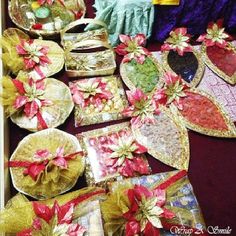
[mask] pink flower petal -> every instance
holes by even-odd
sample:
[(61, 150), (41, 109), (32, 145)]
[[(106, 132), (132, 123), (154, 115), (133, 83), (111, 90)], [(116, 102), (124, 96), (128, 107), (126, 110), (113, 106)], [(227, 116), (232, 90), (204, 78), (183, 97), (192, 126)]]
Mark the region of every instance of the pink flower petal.
[(52, 218), (54, 214), (54, 211), (51, 209), (46, 205), (42, 204), (38, 202), (32, 202), (34, 211), (36, 215), (40, 218), (44, 220), (48, 223), (49, 223)]
[(145, 45), (146, 41), (146, 36), (143, 34), (136, 34), (138, 35), (134, 36), (133, 40), (140, 46), (141, 46)]
[(20, 81), (16, 79), (13, 79), (12, 82), (20, 94), (23, 95), (25, 94), (25, 91), (23, 82)]
[(137, 148), (134, 152), (134, 153), (141, 154), (147, 152), (147, 148), (137, 142), (135, 142), (135, 144), (137, 147)]
[(63, 169), (67, 169), (68, 165), (67, 162), (64, 157), (57, 157), (53, 160), (53, 164)]
[(187, 33), (187, 28), (183, 27), (179, 27), (181, 28), (177, 28), (173, 31), (177, 34), (186, 35)]
[(41, 150), (37, 150), (34, 157), (40, 159), (47, 159), (50, 154), (50, 153), (47, 149), (43, 149)]
[(131, 37), (127, 35), (121, 34), (119, 36), (120, 41), (126, 45), (129, 45), (127, 44), (131, 41)]
[(71, 226), (70, 224), (69, 230), (68, 228), (67, 235), (70, 236), (83, 236), (84, 234), (85, 231), (86, 233), (86, 228), (78, 224), (72, 224)]
[(128, 47), (124, 44), (121, 44), (117, 46), (115, 50), (117, 54), (121, 55), (125, 55), (129, 53), (128, 52), (126, 49)]
[(25, 104), (24, 112), (27, 117), (31, 119), (37, 114), (39, 110), (39, 106), (38, 106), (37, 102), (33, 101), (31, 102), (29, 102)]
[(32, 225), (35, 230), (41, 230), (41, 226), (42, 228), (41, 224), (41, 220), (38, 218), (37, 218), (33, 220), (33, 225)]
[(28, 101), (28, 97), (24, 96), (17, 96), (15, 101), (14, 102), (14, 108), (17, 109), (18, 109), (25, 105)]

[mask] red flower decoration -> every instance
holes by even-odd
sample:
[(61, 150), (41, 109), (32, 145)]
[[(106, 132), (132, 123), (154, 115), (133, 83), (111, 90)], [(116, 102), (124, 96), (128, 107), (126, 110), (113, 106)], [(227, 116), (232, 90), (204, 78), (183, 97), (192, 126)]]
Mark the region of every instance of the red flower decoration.
[(130, 204), (129, 210), (122, 215), (127, 221), (125, 228), (125, 236), (132, 236), (138, 234), (142, 234), (147, 236), (154, 235), (159, 235), (159, 228), (163, 228), (162, 223), (162, 219), (171, 219), (175, 217), (174, 213), (164, 207), (166, 200), (166, 194), (164, 190), (158, 188), (151, 191), (145, 187), (140, 185), (135, 185), (133, 189), (128, 189), (127, 193)]
[(131, 177), (135, 175), (135, 173), (143, 174), (147, 174), (150, 172), (148, 164), (143, 158), (140, 154), (147, 152), (147, 149), (143, 146), (137, 143), (134, 139), (132, 135), (133, 134), (127, 134), (127, 133), (122, 136), (117, 138), (117, 139), (112, 138), (111, 140), (108, 140), (109, 145), (105, 145), (107, 155), (106, 155), (104, 159), (107, 167), (110, 167), (117, 171), (123, 176), (127, 177)]
[(146, 40), (146, 38), (144, 34), (137, 34), (137, 35), (133, 37), (125, 35), (121, 35), (119, 36), (120, 40), (122, 43), (116, 47), (116, 53), (120, 54), (118, 55), (123, 55), (125, 56), (123, 60), (124, 64), (125, 63), (129, 62), (134, 59), (137, 63), (142, 64), (144, 63), (146, 56), (150, 55), (151, 53), (145, 48), (142, 46), (145, 44)]
[(55, 201), (53, 207), (51, 208), (46, 205), (37, 202), (33, 202), (33, 209), (36, 217), (33, 221), (32, 227), (28, 229), (24, 230), (17, 234), (17, 236), (32, 236), (36, 233), (42, 233), (42, 235), (47, 234), (59, 235), (76, 236), (82, 236), (86, 230), (85, 228), (76, 223), (72, 223), (73, 215), (75, 207), (75, 203), (67, 203), (61, 206)]
[(34, 43), (34, 40), (29, 40), (27, 41), (22, 39), (20, 44), (16, 46), (17, 53), (22, 56), (24, 61), (25, 67), (26, 70), (31, 69), (35, 69), (35, 67), (40, 66), (46, 66), (51, 63), (51, 62), (47, 55), (49, 50), (49, 47), (40, 45)]
[(61, 147), (57, 148), (56, 153), (55, 155), (50, 153), (47, 149), (43, 150), (37, 150), (34, 157), (35, 161), (29, 164), (23, 173), (26, 175), (30, 175), (32, 179), (36, 181), (38, 177), (46, 168), (49, 163), (50, 162), (51, 162), (56, 166), (57, 166), (62, 169), (67, 169), (68, 167), (68, 160), (74, 159), (78, 154), (83, 154), (82, 152), (78, 152), (65, 156), (63, 155), (64, 151), (64, 148)]
[(190, 35), (187, 34), (187, 28), (185, 28), (181, 27), (183, 28), (178, 28), (173, 31), (170, 32), (170, 36), (164, 43), (161, 47), (161, 51), (171, 51), (169, 50), (177, 51), (177, 53), (181, 56), (185, 55), (184, 54), (184, 52), (192, 52), (193, 50), (192, 46), (189, 43), (190, 39)]
[(158, 106), (155, 105), (158, 105), (152, 101), (154, 100), (151, 99), (139, 89), (134, 90), (136, 91), (127, 91), (126, 93), (129, 101), (131, 105), (123, 110), (122, 114), (128, 117), (132, 117), (131, 122), (131, 123), (133, 127), (137, 127), (141, 126), (143, 123), (154, 123), (155, 121), (154, 114), (159, 114)]
[(109, 90), (108, 92), (107, 83), (103, 82), (100, 78), (95, 78), (97, 79), (89, 79), (81, 81), (78, 83), (74, 83), (70, 84), (70, 88), (74, 102), (82, 107), (86, 107), (91, 104), (93, 104), (93, 105), (101, 110), (103, 106), (100, 105), (102, 105), (102, 101), (103, 99), (108, 100), (112, 98), (113, 96), (112, 94)]
[(199, 42), (204, 42), (207, 47), (216, 45), (219, 47), (224, 48), (228, 45), (227, 40), (231, 40), (231, 36), (224, 32), (223, 23), (223, 19), (220, 19), (215, 23), (212, 22), (208, 24), (207, 33), (204, 34), (200, 36), (197, 40)]
[(163, 105), (168, 106), (172, 103), (176, 105), (180, 111), (184, 105), (180, 102), (183, 100), (179, 99), (188, 95), (184, 92), (189, 90), (189, 86), (185, 83), (181, 77), (172, 72), (166, 72), (165, 76), (164, 74), (164, 79), (165, 83), (164, 88), (157, 90), (153, 96), (153, 100), (156, 104), (157, 107), (159, 104)]
[[(14, 78), (12, 81), (14, 85), (17, 90), (18, 94), (16, 97), (14, 104), (14, 108), (17, 110), (22, 110), (23, 108), (23, 111), (27, 117), (31, 119), (36, 116), (41, 118), (42, 119), (40, 112), (41, 107), (46, 106), (52, 105), (52, 102), (44, 98), (45, 88), (45, 80), (32, 81), (34, 80), (29, 78), (27, 82), (23, 82)], [(47, 128), (47, 126), (44, 120), (41, 120), (41, 124), (40, 124), (42, 128)]]

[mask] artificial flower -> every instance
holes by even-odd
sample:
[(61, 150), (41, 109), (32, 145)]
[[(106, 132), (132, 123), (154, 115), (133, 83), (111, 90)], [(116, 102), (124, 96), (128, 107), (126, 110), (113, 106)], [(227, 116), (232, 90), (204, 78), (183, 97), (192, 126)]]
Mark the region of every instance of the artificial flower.
[(145, 48), (142, 46), (145, 44), (146, 40), (146, 38), (144, 34), (137, 34), (137, 35), (133, 37), (125, 35), (121, 35), (119, 36), (121, 43), (121, 44), (116, 47), (116, 53), (118, 53), (120, 55), (124, 55), (124, 57), (123, 62), (125, 63), (129, 62), (134, 59), (137, 63), (142, 64), (144, 63), (146, 56), (150, 55), (151, 53)]
[(149, 173), (149, 169), (148, 164), (143, 158), (140, 154), (144, 154), (147, 150), (145, 147), (137, 143), (132, 135), (133, 134), (125, 134), (122, 136), (117, 138), (113, 138), (108, 145), (105, 145), (106, 151), (109, 154), (104, 159), (107, 167), (111, 167), (116, 170), (122, 175), (126, 177), (130, 177), (134, 176), (136, 172), (140, 174), (147, 174)]
[(85, 81), (81, 81), (80, 83), (75, 83), (70, 85), (70, 87), (72, 95), (74, 102), (82, 107), (85, 107), (91, 104), (95, 105), (97, 108), (101, 108), (102, 102), (103, 99), (108, 100), (112, 98), (113, 96), (111, 92), (107, 90), (107, 83), (103, 82), (102, 81), (102, 80), (98, 78), (94, 80), (90, 79), (89, 79)]
[(164, 76), (164, 79), (165, 83), (164, 88), (158, 89), (153, 96), (153, 99), (157, 105), (156, 106), (160, 105), (159, 104), (163, 105), (168, 106), (172, 103), (176, 105), (179, 109), (182, 109), (183, 105), (180, 101), (180, 98), (187, 96), (185, 92), (190, 89), (189, 88), (188, 85), (185, 83), (181, 77), (172, 72), (166, 72)]
[(129, 101), (131, 105), (123, 110), (123, 115), (128, 117), (132, 117), (131, 122), (132, 126), (134, 127), (138, 127), (140, 126), (144, 123), (154, 123), (155, 121), (154, 114), (159, 114), (159, 112), (157, 104), (152, 101), (154, 100), (151, 99), (139, 89), (134, 90), (136, 91), (127, 91), (126, 93)]
[(82, 236), (86, 230), (85, 228), (77, 223), (72, 222), (75, 209), (75, 204), (70, 202), (65, 204), (60, 207), (55, 200), (53, 207), (51, 208), (46, 205), (37, 202), (33, 202), (33, 209), (36, 217), (33, 221), (32, 227), (28, 229), (22, 231), (17, 234), (17, 236), (40, 236), (44, 235), (59, 236)]
[(174, 213), (164, 207), (166, 200), (166, 195), (165, 190), (159, 189), (159, 188), (152, 190), (140, 185), (135, 185), (134, 188), (128, 190), (127, 193), (130, 204), (129, 210), (122, 215), (127, 221), (125, 226), (126, 236), (131, 236), (142, 233), (147, 236), (152, 235), (159, 235), (159, 228), (163, 228), (162, 223), (162, 219), (171, 219), (175, 217)]
[(27, 161), (9, 161), (9, 167), (22, 167), (26, 168), (23, 173), (24, 175), (28, 175), (35, 181), (37, 181), (38, 177), (46, 170), (49, 165), (53, 165), (58, 167), (61, 169), (67, 169), (68, 167), (68, 161), (72, 159), (76, 158), (77, 155), (83, 155), (83, 153), (81, 152), (77, 152), (64, 156), (64, 148), (62, 147), (57, 148), (57, 149), (55, 154), (50, 153), (47, 149), (43, 150), (37, 150), (35, 154), (34, 155), (34, 160), (33, 162)]
[(224, 32), (225, 29), (223, 27), (223, 20), (221, 19), (219, 19), (216, 23), (210, 22), (207, 29), (207, 33), (204, 34), (200, 36), (197, 40), (199, 42), (204, 42), (207, 47), (216, 45), (217, 46), (223, 48), (224, 48), (228, 45), (227, 40), (231, 40), (231, 36)]
[[(43, 106), (47, 106), (52, 105), (52, 102), (44, 98), (45, 88), (45, 80), (32, 81), (34, 80), (30, 78), (26, 80), (28, 81), (23, 82), (19, 80), (16, 79), (12, 80), (12, 81), (14, 85), (17, 90), (17, 95), (14, 102), (14, 106), (13, 104), (15, 110), (19, 110), (23, 109), (23, 111), (27, 117), (31, 119), (36, 116), (37, 116), (37, 118), (42, 120), (42, 118), (40, 112), (40, 108)], [(41, 125), (42, 126), (46, 128), (45, 126), (46, 124), (44, 120)]]
[(192, 52), (193, 50), (192, 46), (189, 43), (190, 37), (187, 33), (187, 28), (185, 28), (181, 27), (183, 28), (178, 28), (173, 31), (170, 32), (170, 36), (164, 43), (161, 47), (161, 51), (171, 51), (169, 50), (177, 51), (177, 53), (181, 56), (185, 55), (184, 54), (184, 52)]
[(22, 39), (20, 44), (16, 46), (17, 53), (23, 57), (25, 66), (25, 69), (33, 69), (37, 66), (45, 66), (51, 63), (51, 62), (47, 55), (49, 51), (49, 48), (45, 46), (37, 45), (39, 44), (34, 43), (34, 40), (27, 40), (29, 41), (23, 40)]

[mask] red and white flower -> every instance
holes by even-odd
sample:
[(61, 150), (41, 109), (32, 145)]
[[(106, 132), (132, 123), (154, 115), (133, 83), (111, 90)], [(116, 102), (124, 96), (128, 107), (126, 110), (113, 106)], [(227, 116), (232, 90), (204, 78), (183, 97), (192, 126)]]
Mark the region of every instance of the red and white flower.
[(185, 55), (184, 54), (184, 52), (191, 52), (193, 51), (193, 47), (189, 44), (190, 39), (190, 35), (187, 34), (187, 28), (181, 27), (182, 28), (178, 28), (173, 31), (170, 32), (170, 36), (164, 43), (161, 47), (161, 51), (171, 51), (171, 50), (175, 51), (181, 56)]
[(126, 93), (129, 101), (131, 105), (123, 110), (122, 114), (128, 117), (132, 117), (131, 122), (132, 126), (134, 127), (138, 127), (142, 125), (144, 123), (154, 123), (155, 121), (154, 114), (159, 114), (159, 110), (157, 104), (144, 93), (139, 89), (134, 90), (136, 91), (127, 91)]
[(185, 92), (190, 89), (186, 83), (185, 83), (181, 77), (172, 72), (166, 72), (165, 76), (164, 74), (164, 79), (165, 83), (164, 88), (159, 89), (155, 92), (153, 96), (153, 100), (156, 104), (157, 107), (160, 104), (165, 106), (169, 106), (172, 103), (177, 106), (177, 108), (181, 110), (183, 108), (183, 104), (181, 103), (180, 98), (187, 96)]
[(221, 19), (219, 19), (216, 23), (210, 22), (207, 29), (207, 33), (204, 34), (200, 36), (197, 40), (199, 42), (204, 42), (204, 43), (207, 47), (216, 45), (217, 46), (223, 48), (224, 48), (228, 45), (227, 40), (231, 40), (231, 36), (223, 31), (225, 30), (223, 27), (223, 20)]
[(65, 204), (60, 207), (55, 200), (53, 207), (51, 208), (46, 205), (37, 202), (33, 202), (33, 209), (36, 217), (33, 221), (32, 227), (28, 229), (24, 230), (17, 234), (17, 236), (23, 236), (46, 235), (53, 235), (78, 236), (82, 236), (86, 230), (83, 226), (72, 222), (75, 208), (75, 204), (70, 202)]
[(16, 110), (20, 110), (23, 109), (23, 111), (27, 117), (31, 119), (36, 116), (40, 111), (41, 107), (46, 106), (52, 105), (52, 102), (44, 98), (45, 88), (45, 80), (42, 80), (34, 81), (30, 78), (27, 82), (23, 82), (14, 78), (12, 81), (14, 85), (17, 90), (18, 94), (16, 97), (13, 105)]
[(36, 44), (35, 42), (34, 44), (34, 40), (29, 40), (27, 41), (22, 39), (20, 44), (16, 46), (16, 49), (18, 54), (23, 57), (25, 68), (27, 70), (32, 69), (32, 70), (40, 66), (46, 66), (51, 63), (51, 62), (47, 55), (49, 51), (49, 47)]
[(137, 34), (137, 35), (133, 37), (125, 35), (121, 35), (119, 36), (120, 40), (122, 43), (116, 47), (116, 53), (118, 53), (120, 55), (124, 55), (124, 57), (123, 62), (125, 63), (129, 62), (134, 59), (137, 63), (142, 64), (144, 63), (146, 56), (150, 55), (151, 53), (145, 48), (142, 46), (145, 44), (146, 40), (146, 38), (144, 34)]
[(74, 83), (70, 84), (70, 88), (75, 105), (76, 104), (82, 107), (86, 107), (91, 104), (92, 104), (101, 110), (103, 108), (102, 103), (102, 99), (108, 100), (112, 98), (113, 96), (111, 92), (109, 91), (107, 87), (107, 83), (103, 82), (100, 78), (95, 78), (97, 79), (90, 79), (81, 81), (77, 83)]
[(127, 177), (131, 177), (135, 175), (136, 173), (143, 174), (148, 174), (150, 171), (148, 164), (140, 154), (147, 152), (147, 149), (143, 146), (138, 143), (137, 142), (132, 135), (133, 134), (124, 134), (124, 135), (114, 139), (114, 137), (110, 140), (107, 142), (111, 144), (105, 145), (107, 155), (106, 155), (104, 159), (107, 167), (111, 167), (117, 171), (123, 176)]
[(159, 188), (152, 190), (140, 185), (135, 185), (133, 189), (129, 189), (126, 193), (127, 193), (130, 204), (129, 210), (122, 215), (127, 221), (125, 228), (125, 235), (128, 236), (138, 235), (142, 233), (144, 235), (159, 235), (159, 229), (163, 228), (162, 223), (162, 219), (171, 219), (175, 217), (174, 213), (164, 207), (166, 200), (166, 195), (165, 190), (159, 189)]
[(64, 148), (62, 147), (57, 148), (57, 149), (55, 154), (50, 153), (47, 149), (41, 150), (37, 150), (34, 156), (34, 162), (29, 163), (28, 165), (24, 171), (24, 175), (28, 175), (33, 179), (36, 181), (39, 175), (46, 169), (48, 165), (50, 161), (53, 165), (57, 166), (62, 169), (67, 169), (68, 167), (68, 161), (72, 159), (76, 158), (77, 155), (83, 155), (83, 153), (82, 152), (78, 152), (68, 155), (64, 156)]

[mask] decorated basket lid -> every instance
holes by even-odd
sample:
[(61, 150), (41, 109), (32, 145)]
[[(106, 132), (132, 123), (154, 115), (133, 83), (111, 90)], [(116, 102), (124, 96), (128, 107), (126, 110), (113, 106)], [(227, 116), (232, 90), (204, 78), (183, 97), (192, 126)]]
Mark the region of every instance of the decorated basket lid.
[(9, 15), (13, 22), (20, 28), (33, 34), (49, 37), (54, 35), (59, 34), (62, 29), (71, 22), (84, 17), (86, 10), (86, 8), (83, 0), (28, 0), (9, 0), (9, 5), (8, 9), (9, 11)]
[(64, 64), (64, 52), (62, 48), (56, 43), (52, 41), (36, 39), (30, 39), (28, 35), (21, 31), (15, 28), (9, 28), (3, 32), (3, 35), (0, 40), (0, 44), (3, 49), (2, 59), (5, 67), (11, 72), (16, 75), (17, 75), (20, 70), (28, 71), (30, 75), (36, 79), (41, 79), (52, 75), (58, 72), (63, 68)]
[(62, 82), (58, 80), (50, 78), (35, 81), (26, 74), (27, 73), (20, 72), (16, 79), (12, 79), (8, 76), (3, 77), (2, 82), (3, 89), (2, 98), (2, 103), (5, 109), (6, 114), (10, 117), (12, 121), (22, 128), (27, 129), (34, 132), (43, 129), (56, 127), (64, 123), (67, 118), (70, 114), (73, 109), (74, 105), (72, 99), (69, 88)]
[(55, 129), (47, 129), (27, 136), (21, 141), (11, 157), (9, 163), (13, 185), (18, 191), (38, 199), (47, 199), (63, 193), (71, 189), (76, 183), (79, 176), (83, 173), (85, 164), (80, 145), (76, 137), (65, 132)]

